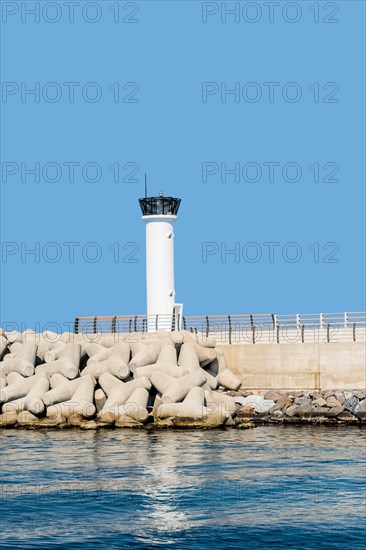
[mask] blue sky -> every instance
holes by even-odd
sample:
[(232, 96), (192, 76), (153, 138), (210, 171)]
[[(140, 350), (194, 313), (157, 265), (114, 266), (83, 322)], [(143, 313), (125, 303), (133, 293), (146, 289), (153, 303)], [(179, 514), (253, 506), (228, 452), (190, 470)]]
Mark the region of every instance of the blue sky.
[(239, 2), (239, 11), (229, 14), (236, 2), (115, 2), (104, 0), (71, 7), (57, 2), (2, 2), (2, 220), (1, 321), (28, 324), (71, 321), (75, 316), (145, 313), (145, 234), (137, 199), (143, 195), (143, 178), (146, 171), (150, 194), (164, 193), (182, 198), (175, 239), (177, 302), (183, 302), (185, 315), (361, 311), (365, 309), (364, 278), (365, 274), (364, 115), (364, 2), (278, 2), (271, 13), (265, 2)]

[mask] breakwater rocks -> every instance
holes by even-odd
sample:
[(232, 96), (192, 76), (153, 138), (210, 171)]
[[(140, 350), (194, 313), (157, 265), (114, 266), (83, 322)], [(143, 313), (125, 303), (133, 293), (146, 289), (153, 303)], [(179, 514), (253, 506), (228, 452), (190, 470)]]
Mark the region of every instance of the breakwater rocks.
[(23, 332), (0, 332), (0, 427), (59, 428), (79, 427), (85, 429), (116, 427), (155, 429), (153, 428), (196, 428), (207, 429), (225, 427), (244, 429), (259, 423), (273, 423), (360, 424), (366, 421), (366, 393), (361, 391), (282, 392), (273, 390), (255, 394), (244, 389), (238, 377), (228, 368), (223, 350), (216, 348), (216, 342), (199, 334), (186, 331), (122, 334), (109, 334), (37, 333), (28, 329)]
[(355, 425), (366, 423), (366, 391), (355, 390), (351, 391), (344, 391), (334, 390), (303, 392), (302, 391), (288, 392), (269, 390), (261, 395), (254, 394), (250, 391), (229, 392), (234, 398), (238, 406), (237, 413), (238, 418), (256, 423), (300, 423), (323, 424), (351, 424)]

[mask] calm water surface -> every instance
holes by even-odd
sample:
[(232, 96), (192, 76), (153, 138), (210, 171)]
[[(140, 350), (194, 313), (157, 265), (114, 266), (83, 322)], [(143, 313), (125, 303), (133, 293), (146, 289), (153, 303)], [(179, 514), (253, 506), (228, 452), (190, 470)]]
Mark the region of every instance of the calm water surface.
[(199, 431), (68, 431), (31, 431), (5, 430), (0, 433), (2, 490), (0, 503), (2, 548), (32, 549), (37, 548), (76, 549), (156, 548), (241, 548), (260, 549), (267, 546), (272, 548), (331, 549), (364, 549), (366, 539), (365, 516), (365, 431), (357, 428), (285, 427), (257, 427), (253, 430)]

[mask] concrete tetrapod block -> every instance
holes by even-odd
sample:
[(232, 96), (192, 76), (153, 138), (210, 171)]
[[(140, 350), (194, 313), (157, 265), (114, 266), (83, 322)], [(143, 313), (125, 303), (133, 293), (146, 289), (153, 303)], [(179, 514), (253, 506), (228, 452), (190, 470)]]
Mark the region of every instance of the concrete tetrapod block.
[(51, 389), (53, 389), (70, 381), (69, 380), (69, 379), (58, 373), (56, 373), (50, 377), (50, 385)]
[(178, 347), (183, 344), (184, 340), (184, 336), (181, 331), (172, 331), (171, 333), (171, 337), (172, 343), (176, 346), (174, 347)]
[(107, 422), (112, 422), (119, 419), (121, 424), (123, 420), (123, 417), (127, 416), (137, 421), (142, 422), (146, 421), (149, 414), (147, 409), (147, 405), (149, 394), (145, 388), (136, 388), (124, 404), (108, 408), (102, 410), (99, 416), (102, 421)]
[(162, 399), (163, 403), (175, 403), (181, 401), (185, 398), (192, 387), (198, 386), (202, 386), (206, 383), (206, 378), (204, 373), (201, 368), (178, 379), (174, 379), (174, 380), (165, 390), (162, 395)]
[(162, 347), (158, 357), (157, 362), (156, 360), (157, 365), (164, 364), (168, 364), (177, 365), (177, 353), (175, 347), (172, 345), (164, 345)]
[[(144, 388), (148, 390), (152, 387), (150, 381), (147, 377), (141, 377), (125, 383), (119, 380), (116, 385), (114, 390), (109, 393), (107, 391), (108, 398), (102, 410), (104, 410), (117, 405), (123, 405), (128, 399), (131, 395), (134, 390), (138, 388)], [(99, 382), (104, 391), (103, 381), (102, 378), (108, 374), (106, 373), (100, 377)]]
[(89, 376), (80, 380), (78, 385), (70, 400), (62, 402), (52, 405), (47, 408), (47, 417), (56, 416), (62, 416), (67, 419), (72, 415), (79, 415), (88, 418), (92, 418), (96, 413), (96, 408), (93, 402), (94, 396), (94, 389), (95, 381), (93, 377)]
[(225, 356), (223, 350), (219, 349), (216, 349), (217, 357), (208, 367), (207, 371), (214, 376), (216, 376), (223, 371), (228, 369), (228, 367)]
[(211, 348), (215, 348), (216, 346), (216, 342), (214, 339), (207, 337), (203, 333), (199, 332), (195, 333), (189, 332), (191, 331), (183, 330), (182, 333), (184, 341), (184, 343), (193, 343), (198, 344), (201, 346)]
[(200, 370), (199, 358), (198, 357), (196, 344), (190, 343), (184, 343), (181, 347), (179, 355), (178, 363), (180, 367), (187, 371), (192, 372), (196, 370)]
[(7, 350), (9, 342), (5, 337), (1, 335), (0, 338), (0, 359), (2, 359), (4, 352)]
[(48, 363), (58, 360), (66, 346), (65, 342), (60, 341), (50, 346), (49, 350), (44, 353), (44, 360), (47, 364)]
[(10, 372), (6, 377), (8, 385), (25, 380), (23, 376), (16, 372)]
[(36, 375), (29, 377), (24, 378), (8, 385), (0, 390), (0, 403), (5, 403), (23, 397), (27, 394), (34, 383), (40, 376), (36, 374)]
[(59, 359), (53, 362), (45, 364), (39, 365), (37, 368), (37, 372), (44, 373), (49, 376), (56, 373), (59, 373), (70, 379), (73, 379), (77, 377), (79, 373), (79, 366), (81, 354), (81, 347), (79, 343), (75, 342), (76, 343), (67, 344), (63, 350), (61, 354)]
[(99, 413), (103, 408), (107, 399), (107, 397), (103, 390), (99, 388), (95, 390), (94, 395), (94, 400), (96, 407), (97, 413)]
[(177, 366), (173, 363), (157, 363), (155, 364), (136, 368), (134, 372), (134, 378), (137, 378), (143, 376), (151, 377), (155, 371), (159, 371), (175, 378), (178, 378), (188, 373), (189, 372)]
[(213, 390), (217, 389), (217, 388), (219, 384), (217, 377), (212, 376), (208, 371), (204, 371), (203, 369), (204, 375), (205, 375), (208, 387)]
[(219, 384), (229, 390), (234, 390), (234, 391), (238, 390), (241, 385), (241, 381), (240, 380), (233, 372), (228, 369), (226, 369), (219, 373), (217, 377), (217, 380)]
[(25, 398), (25, 409), (34, 415), (38, 415), (44, 413), (45, 405), (43, 399), (44, 394), (49, 390), (49, 380), (45, 377), (40, 377), (38, 380), (37, 379), (28, 393)]
[(156, 369), (152, 374), (150, 378), (152, 384), (156, 389), (159, 393), (163, 394), (167, 389), (169, 387), (173, 384), (176, 379), (168, 374)]
[(141, 350), (135, 353), (129, 363), (129, 367), (132, 372), (138, 367), (149, 365), (155, 363), (157, 360), (162, 346), (160, 342), (156, 341), (157, 342), (152, 342), (147, 344), (143, 344), (144, 347), (140, 349)]
[(15, 358), (17, 354), (16, 352), (12, 353), (7, 353), (3, 358), (1, 364), (0, 362), (0, 366), (5, 365), (5, 363), (14, 359), (16, 359)]
[(12, 360), (8, 361), (1, 366), (0, 372), (6, 374), (10, 372), (17, 372), (23, 376), (28, 377), (34, 375), (34, 367), (36, 359), (37, 344), (30, 342), (28, 342), (21, 345), (21, 347), (17, 349), (17, 353), (16, 357)]
[(95, 364), (87, 365), (81, 374), (82, 376), (91, 375), (98, 379), (103, 373), (109, 373), (122, 380), (126, 379), (130, 375), (130, 370), (127, 364), (130, 352), (129, 344), (121, 343), (110, 349), (109, 357), (105, 360)]
[(100, 376), (98, 381), (100, 386), (101, 386), (105, 394), (108, 396), (115, 390), (117, 384), (120, 383), (120, 380), (110, 373), (106, 372), (101, 375)]
[(106, 348), (96, 343), (92, 343), (85, 346), (85, 352), (88, 356), (87, 365), (91, 365), (103, 361), (109, 357), (113, 349), (114, 348)]
[(201, 345), (196, 344), (198, 358), (201, 367), (204, 367), (210, 364), (217, 357), (217, 353), (216, 349), (201, 346)]
[(200, 387), (192, 387), (189, 391), (182, 403), (171, 403), (161, 404), (158, 409), (158, 417), (162, 419), (172, 417), (196, 419), (201, 419), (207, 415), (207, 410), (204, 404), (204, 390)]
[(1, 375), (3, 376), (0, 376), (0, 389), (6, 386), (7, 385), (7, 381), (5, 375)]
[(63, 402), (71, 399), (75, 392), (82, 378), (78, 378), (73, 380), (67, 380), (67, 382), (63, 384), (58, 385), (44, 394), (43, 399), (44, 402), (47, 407), (51, 405)]
[(45, 407), (42, 399), (41, 398), (48, 389), (49, 385), (48, 379), (42, 376), (37, 376), (37, 378), (34, 382), (32, 386), (26, 395), (18, 399), (9, 401), (3, 404), (2, 408), (2, 412), (10, 412), (12, 411), (18, 413), (24, 410), (28, 410), (35, 414), (39, 414), (43, 412)]
[(22, 333), (18, 331), (14, 330), (15, 331), (4, 331), (4, 334), (7, 339), (10, 343), (17, 342), (15, 341), (21, 342), (22, 340)]
[(236, 406), (234, 398), (230, 396), (224, 394), (220, 392), (205, 390), (205, 396), (206, 404), (209, 414), (214, 414), (220, 412), (224, 416), (232, 416), (236, 411)]

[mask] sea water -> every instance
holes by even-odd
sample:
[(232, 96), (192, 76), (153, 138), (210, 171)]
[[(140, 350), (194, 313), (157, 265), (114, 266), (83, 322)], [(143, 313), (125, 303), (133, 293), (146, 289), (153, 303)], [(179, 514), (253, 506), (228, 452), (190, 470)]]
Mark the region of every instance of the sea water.
[(355, 427), (310, 427), (274, 426), (243, 430), (186, 431), (182, 430), (106, 430), (94, 431), (70, 430), (58, 431), (2, 430), (1, 435), (1, 548), (42, 549), (180, 548), (229, 548), (261, 549), (267, 546), (274, 549), (290, 548), (307, 549), (365, 549), (366, 536), (365, 521), (365, 430)]

